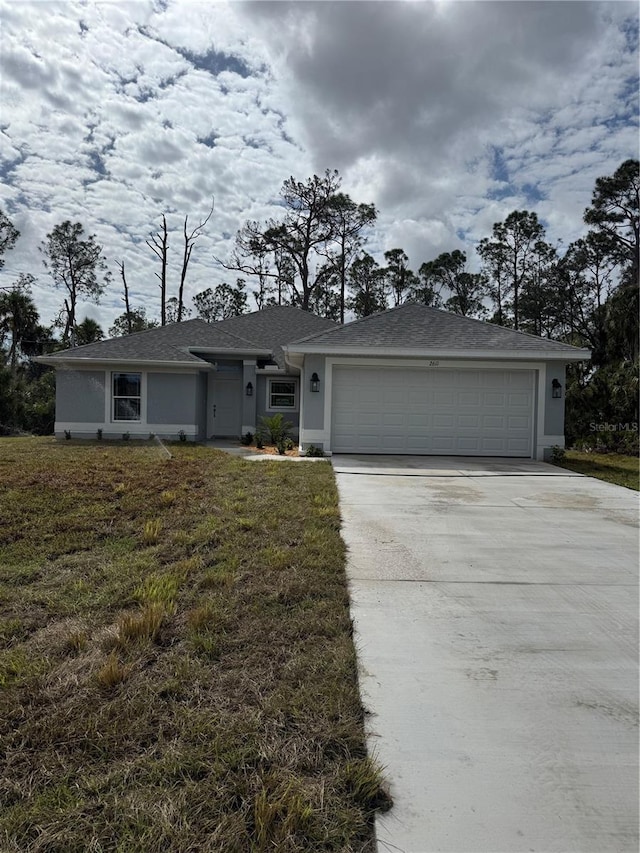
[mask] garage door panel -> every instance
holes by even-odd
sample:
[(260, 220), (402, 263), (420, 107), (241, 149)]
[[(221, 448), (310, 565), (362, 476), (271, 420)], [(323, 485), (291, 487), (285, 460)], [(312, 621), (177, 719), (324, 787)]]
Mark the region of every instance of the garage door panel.
[(346, 410), (342, 408), (337, 408), (334, 412), (334, 428), (347, 427), (352, 427), (356, 421), (356, 416), (355, 412)]
[(460, 391), (457, 398), (457, 403), (459, 407), (464, 407), (468, 406), (475, 407), (479, 407), (483, 398), (479, 392)]
[(431, 442), (430, 442), (432, 451), (436, 453), (447, 454), (452, 454), (456, 452), (454, 445), (453, 437), (437, 435), (432, 437)]
[(530, 395), (519, 392), (511, 392), (508, 396), (508, 405), (510, 409), (518, 407), (528, 409), (530, 406)]
[(436, 369), (353, 367), (339, 365), (333, 370), (332, 419), (332, 449), (336, 452), (407, 453), (531, 456), (534, 401), (533, 371), (527, 370)]
[(529, 418), (524, 415), (510, 415), (508, 418), (508, 430), (520, 430), (524, 431), (528, 433), (530, 426)]
[(519, 439), (517, 438), (512, 438), (508, 439), (507, 445), (509, 450), (519, 454), (524, 455), (529, 453), (529, 439), (524, 437)]
[(453, 406), (455, 403), (454, 395), (452, 390), (448, 390), (446, 391), (435, 391), (433, 395), (433, 404), (434, 408), (439, 408), (445, 406)]
[(398, 428), (403, 435), (406, 430), (406, 416), (404, 413), (396, 412), (384, 412), (381, 417), (382, 425), (385, 429), (385, 433), (388, 433), (395, 428)]
[(383, 409), (393, 409), (401, 406), (405, 409), (408, 403), (407, 395), (404, 389), (382, 389), (380, 399)]
[(469, 429), (478, 430), (480, 427), (480, 415), (458, 415), (457, 422), (458, 428), (463, 429)]
[(496, 407), (503, 408), (505, 405), (505, 393), (497, 393), (485, 392), (483, 398), (483, 402), (484, 406), (491, 407)]
[(434, 404), (433, 394), (429, 389), (412, 387), (408, 389), (407, 400), (408, 405), (417, 410), (427, 410)]
[(434, 431), (438, 430), (453, 429), (455, 421), (455, 416), (452, 412), (451, 414), (433, 414), (432, 419), (432, 428)]
[(379, 393), (377, 388), (373, 387), (372, 388), (362, 387), (364, 388), (355, 389), (355, 397), (348, 395), (344, 399), (356, 399), (361, 406), (371, 405), (378, 408), (379, 402)]

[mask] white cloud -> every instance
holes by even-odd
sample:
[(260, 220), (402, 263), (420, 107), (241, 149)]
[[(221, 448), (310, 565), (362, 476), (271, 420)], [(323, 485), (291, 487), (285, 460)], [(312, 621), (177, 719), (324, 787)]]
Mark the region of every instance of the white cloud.
[[(171, 226), (170, 283), (175, 291), (179, 274), (181, 222), (204, 219), (215, 194), (215, 214), (193, 253), (188, 294), (234, 276), (218, 268), (212, 257), (228, 254), (230, 238), (246, 219), (269, 217), (283, 179), (338, 167), (344, 176), (343, 188), (358, 201), (374, 201), (380, 210), (380, 222), (367, 247), (379, 256), (388, 247), (403, 246), (416, 267), (439, 252), (464, 247), (472, 257), (473, 244), (514, 208), (534, 208), (548, 225), (550, 239), (574, 240), (583, 228), (581, 218), (598, 175), (612, 173), (622, 160), (637, 155), (637, 51), (627, 21), (637, 21), (637, 8), (630, 4), (577, 2), (353, 3), (189, 2), (45, 3), (27, 0), (1, 3), (0, 200), (23, 234), (0, 276), (3, 285), (25, 270), (39, 273), (36, 297), (44, 321), (52, 320), (60, 301), (41, 269), (36, 246), (62, 219), (80, 220), (100, 241), (115, 273), (115, 261), (124, 259), (135, 298), (153, 313), (158, 300), (154, 259), (144, 242), (166, 211)], [(106, 329), (123, 309), (116, 276), (103, 305), (86, 308)]]

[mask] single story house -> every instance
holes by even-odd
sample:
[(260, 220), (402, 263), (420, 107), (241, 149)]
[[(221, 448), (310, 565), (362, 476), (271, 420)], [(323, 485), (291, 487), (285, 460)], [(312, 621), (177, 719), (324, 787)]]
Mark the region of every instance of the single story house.
[(55, 436), (71, 433), (74, 438), (109, 438), (157, 436), (201, 441), (255, 432), (261, 417), (281, 412), (292, 424), (302, 450), (313, 444), (328, 453), (432, 454), (545, 458), (553, 446), (564, 446), (564, 393), (566, 364), (590, 358), (590, 351), (420, 305), (410, 303), (342, 326), (293, 307), (274, 307), (211, 324), (196, 319), (67, 350), (38, 359), (57, 369)]

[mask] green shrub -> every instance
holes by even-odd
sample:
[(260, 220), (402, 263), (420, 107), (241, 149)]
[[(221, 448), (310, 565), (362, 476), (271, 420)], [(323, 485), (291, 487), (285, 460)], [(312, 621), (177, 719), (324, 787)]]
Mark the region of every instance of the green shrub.
[(248, 431), (241, 438), (241, 444), (245, 446), (249, 446), (253, 443), (254, 437), (252, 432)]
[(320, 458), (324, 457), (324, 451), (320, 448), (316, 447), (315, 445), (311, 444), (306, 450), (304, 454), (307, 457)]
[(274, 445), (280, 450), (280, 445), (284, 446), (284, 442), (289, 438), (289, 434), (293, 424), (285, 420), (282, 413), (278, 413), (272, 416), (265, 416), (260, 419), (259, 434), (264, 441), (265, 436), (269, 442)]

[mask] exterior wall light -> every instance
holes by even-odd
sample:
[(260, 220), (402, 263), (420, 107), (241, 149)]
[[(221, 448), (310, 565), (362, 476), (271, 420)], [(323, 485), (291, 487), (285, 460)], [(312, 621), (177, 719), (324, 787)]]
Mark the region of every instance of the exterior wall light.
[(552, 398), (558, 399), (562, 397), (562, 386), (560, 382), (556, 377), (552, 381)]
[(320, 380), (317, 373), (315, 372), (311, 375), (310, 384), (310, 388), (311, 392), (319, 392), (320, 386)]
[(246, 386), (246, 396), (250, 397), (253, 396), (253, 386), (252, 382), (248, 382)]

